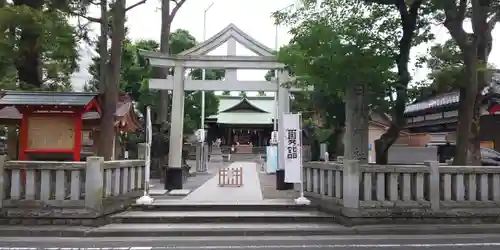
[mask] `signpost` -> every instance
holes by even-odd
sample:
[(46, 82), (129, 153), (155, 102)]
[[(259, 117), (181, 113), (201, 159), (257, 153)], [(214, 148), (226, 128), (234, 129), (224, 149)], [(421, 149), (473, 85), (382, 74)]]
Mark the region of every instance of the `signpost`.
[(292, 114), (294, 113), (283, 114), (283, 123), (282, 127), (285, 133), (285, 146), (284, 150), (285, 160), (285, 183), (296, 183), (300, 184), (300, 197), (294, 200), (296, 204), (309, 205), (310, 201), (304, 197), (303, 176), (302, 146), (302, 138), (301, 117), (300, 113)]
[(150, 174), (151, 154), (152, 134), (151, 111), (150, 106), (147, 106), (146, 113), (146, 141), (145, 164), (144, 181), (145, 179), (144, 188), (144, 192), (143, 196), (137, 199), (136, 202), (138, 204), (145, 204), (143, 205), (151, 204), (155, 201), (154, 200), (153, 198), (149, 196), (150, 180)]

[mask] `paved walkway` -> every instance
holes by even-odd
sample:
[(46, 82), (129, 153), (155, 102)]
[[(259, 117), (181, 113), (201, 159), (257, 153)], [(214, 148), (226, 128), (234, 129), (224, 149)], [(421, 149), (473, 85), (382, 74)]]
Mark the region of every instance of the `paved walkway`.
[(189, 201), (228, 201), (232, 202), (247, 201), (259, 201), (263, 200), (258, 172), (259, 168), (255, 162), (235, 162), (230, 165), (230, 167), (243, 167), (243, 186), (239, 187), (218, 187), (218, 175), (213, 177), (183, 199)]
[[(187, 163), (191, 166), (190, 173), (192, 175), (185, 180), (183, 184), (183, 189), (192, 191), (197, 189), (205, 183), (216, 175), (218, 167), (222, 165), (230, 165), (227, 163), (207, 162), (207, 173), (196, 173), (195, 161), (189, 161), (188, 159)], [(158, 179), (152, 179), (151, 182), (152, 185), (151, 190), (152, 196), (157, 200), (181, 200), (186, 196), (180, 195), (171, 195), (167, 193), (164, 189), (164, 184)]]

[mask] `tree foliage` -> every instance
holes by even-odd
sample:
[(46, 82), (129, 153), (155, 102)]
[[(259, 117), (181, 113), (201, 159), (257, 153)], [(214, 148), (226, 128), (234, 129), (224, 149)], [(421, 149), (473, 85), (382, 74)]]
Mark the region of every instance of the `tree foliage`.
[(395, 83), (388, 91), (388, 97), (393, 104), (390, 113), (392, 117), (391, 123), (389, 128), (380, 138), (375, 141), (376, 160), (377, 164), (388, 164), (388, 153), (389, 149), (399, 136), (400, 132), (404, 127), (406, 123), (406, 119), (404, 116), (405, 109), (408, 102), (408, 95), (414, 93), (413, 89), (408, 89), (411, 78), (408, 65), (410, 61), (410, 54), (412, 47), (419, 45), (433, 39), (434, 37), (430, 30), (432, 18), (434, 14), (433, 8), (430, 8), (429, 1), (421, 0), (413, 0), (409, 1), (399, 0), (363, 0), (367, 3), (390, 7), (398, 13), (399, 24), (393, 32), (397, 35), (397, 42), (396, 46), (398, 51), (395, 57), (394, 57), (397, 69), (397, 75)]
[(68, 13), (76, 9), (85, 8), (86, 4), (79, 1), (67, 1), (63, 3), (59, 1), (48, 1), (40, 0), (8, 2), (4, 0), (0, 0), (0, 55), (0, 81), (5, 88), (38, 89), (58, 91), (68, 91), (72, 90), (70, 80), (71, 74), (79, 68), (77, 64), (79, 57), (77, 44), (80, 38), (78, 28), (69, 24), (68, 19)]
[[(459, 113), (458, 120), (456, 156), (454, 159), (454, 165), (465, 165), (469, 163), (476, 165), (480, 163), (480, 153), (479, 126), (480, 108), (482, 100), (481, 90), (488, 85), (489, 76), (486, 72), (490, 52), (492, 51), (493, 38), (491, 33), (499, 19), (500, 0), (485, 0), (477, 1), (473, 0), (451, 1), (445, 1), (433, 0), (432, 3), (439, 15), (435, 16), (437, 20), (443, 23), (448, 30), (453, 40), (461, 51), (464, 67), (464, 73), (465, 85), (459, 86), (460, 98)], [(470, 21), (472, 32), (467, 32), (464, 28), (464, 22)]]
[[(143, 63), (143, 59), (136, 53), (140, 50), (155, 51), (159, 50), (159, 43), (153, 40), (144, 40), (132, 41), (128, 39), (124, 43), (121, 72), (120, 90), (130, 95), (137, 103), (137, 109), (144, 113), (146, 105), (152, 106), (152, 110), (156, 108), (158, 103), (154, 101), (158, 99), (159, 91), (149, 90), (149, 81), (153, 76), (153, 69)], [(184, 127), (186, 133), (190, 133), (200, 126), (201, 108), (201, 92), (192, 92), (185, 91), (185, 112)], [(188, 31), (180, 29), (171, 33), (170, 46), (174, 54), (179, 53), (196, 45), (196, 40)], [(92, 80), (84, 87), (88, 91), (97, 91), (100, 76), (99, 63), (100, 59), (97, 57), (93, 57), (93, 64), (88, 68), (92, 76)], [(207, 117), (217, 113), (218, 109), (218, 99), (212, 91), (205, 93), (206, 104), (205, 111)], [(209, 80), (221, 80), (224, 76), (224, 71), (220, 70), (207, 70), (205, 78)], [(202, 77), (202, 71), (198, 69), (190, 72), (190, 77), (195, 80), (200, 80)]]
[(317, 91), (339, 96), (343, 95), (345, 87), (353, 83), (360, 83), (370, 86), (372, 97), (385, 96), (385, 91), (389, 85), (393, 75), (391, 68), (394, 64), (393, 58), (396, 52), (392, 43), (398, 35), (391, 32), (397, 28), (396, 19), (387, 17), (394, 16), (394, 12), (385, 7), (364, 4), (347, 0), (330, 0), (323, 2), (323, 9), (319, 12), (307, 5), (293, 12), (285, 12), (275, 13), (278, 22), (284, 23), (292, 27), (290, 31), (293, 37), (289, 45), (279, 49), (279, 59), (287, 64), (292, 73), (296, 76), (296, 85), (313, 85)]
[[(279, 59), (286, 64), (295, 77), (295, 85), (312, 85), (315, 89), (310, 99), (316, 102), (311, 108), (317, 112), (326, 114), (325, 118), (330, 120), (327, 124), (338, 123), (335, 118), (344, 116), (337, 110), (328, 110), (333, 107), (338, 108), (343, 102), (336, 102), (345, 98), (349, 101), (349, 96), (345, 93), (352, 86), (362, 86), (364, 99), (360, 104), (368, 106), (372, 109), (378, 109), (384, 103), (388, 88), (393, 84), (394, 74), (391, 70), (395, 63), (393, 59), (397, 51), (391, 41), (396, 41), (397, 35), (393, 32), (397, 27), (398, 23), (394, 11), (385, 6), (369, 5), (359, 1), (340, 0), (323, 1), (319, 11), (306, 1), (304, 6), (291, 12), (279, 12), (274, 14), (278, 22), (291, 26), (290, 32), (293, 36), (290, 44), (280, 49), (279, 54)], [(360, 147), (360, 151), (367, 151), (366, 144), (362, 146), (358, 145), (353, 147)], [(367, 109), (357, 115), (368, 116)], [(328, 100), (329, 105), (320, 102)], [(367, 123), (364, 129), (367, 134)], [(361, 118), (367, 121), (367, 117)]]

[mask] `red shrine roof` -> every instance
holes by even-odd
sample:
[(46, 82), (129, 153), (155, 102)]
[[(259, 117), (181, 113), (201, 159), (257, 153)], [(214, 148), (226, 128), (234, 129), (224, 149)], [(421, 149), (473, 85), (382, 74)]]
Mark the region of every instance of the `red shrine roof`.
[[(95, 101), (98, 107), (96, 111), (88, 111), (83, 114), (83, 120), (92, 121), (96, 121), (100, 119), (100, 99), (98, 93), (72, 92), (49, 92), (41, 91), (37, 92), (11, 91), (1, 92), (0, 103), (0, 122), (17, 123), (22, 119), (22, 115), (16, 107), (26, 106), (27, 107), (33, 106), (42, 107), (78, 107), (82, 108)], [(139, 128), (140, 124), (134, 109), (133, 100), (126, 94), (120, 94), (118, 101), (117, 108), (115, 112), (116, 126), (128, 131), (133, 131)]]

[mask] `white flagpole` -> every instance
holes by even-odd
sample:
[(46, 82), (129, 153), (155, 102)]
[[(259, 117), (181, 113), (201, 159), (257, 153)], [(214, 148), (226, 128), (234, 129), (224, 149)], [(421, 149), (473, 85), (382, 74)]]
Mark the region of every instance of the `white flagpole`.
[(145, 162), (145, 176), (144, 181), (145, 179), (144, 195), (136, 200), (137, 205), (138, 204), (151, 204), (155, 201), (154, 200), (153, 198), (149, 196), (150, 182), (150, 173), (151, 155), (152, 133), (151, 111), (150, 106), (147, 106), (146, 111), (146, 139)]
[(302, 113), (300, 112), (298, 113), (299, 119), (299, 130), (298, 128), (299, 136), (300, 140), (298, 150), (300, 157), (299, 156), (300, 164), (300, 187), (299, 185), (300, 191), (300, 196), (296, 199), (294, 200), (296, 204), (303, 205), (310, 205), (311, 201), (304, 196), (304, 189), (303, 162), (302, 147), (303, 143), (302, 139)]

